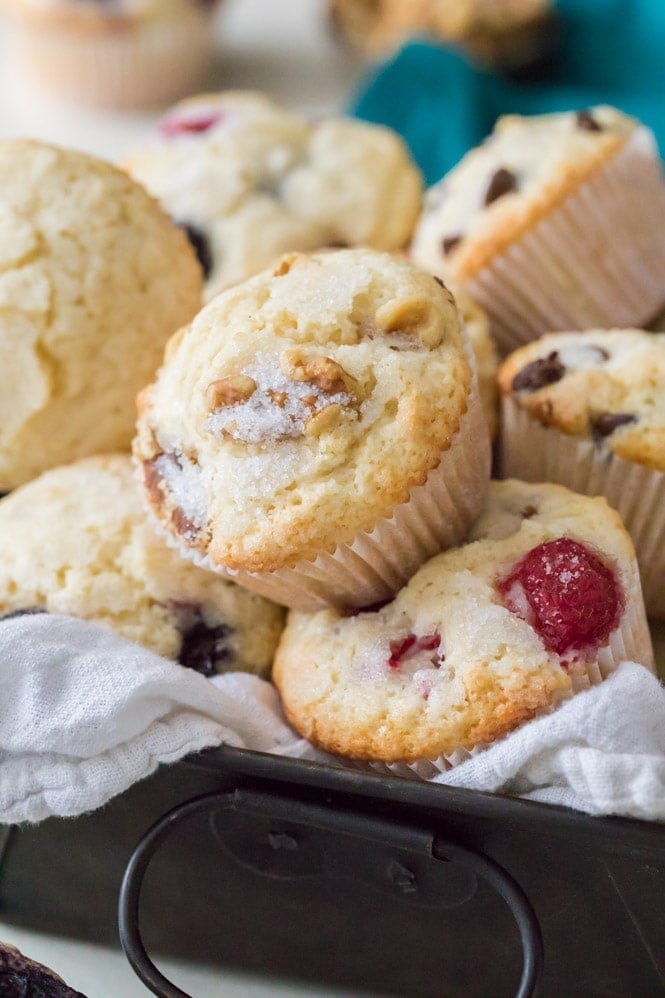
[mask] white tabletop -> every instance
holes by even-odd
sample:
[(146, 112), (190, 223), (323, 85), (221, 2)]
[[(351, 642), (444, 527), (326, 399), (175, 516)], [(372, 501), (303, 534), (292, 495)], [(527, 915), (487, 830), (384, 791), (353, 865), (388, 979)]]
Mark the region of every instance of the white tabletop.
[[(209, 89), (245, 88), (262, 90), (293, 109), (319, 113), (340, 111), (364, 68), (334, 41), (326, 20), (327, 0), (226, 0), (219, 12), (219, 58), (208, 84)], [(13, 60), (8, 26), (0, 24), (0, 138), (27, 136), (76, 147), (110, 159), (119, 159), (130, 147), (141, 142), (160, 112), (113, 114), (96, 112), (58, 102), (23, 76)], [(41, 935), (0, 922), (0, 938), (59, 973), (70, 986), (93, 998), (138, 998), (148, 993), (132, 973), (121, 952)], [(302, 989), (222, 970), (190, 966), (172, 961), (159, 966), (175, 983), (198, 998), (217, 996), (260, 998), (271, 996), (339, 995), (343, 992), (307, 986)]]

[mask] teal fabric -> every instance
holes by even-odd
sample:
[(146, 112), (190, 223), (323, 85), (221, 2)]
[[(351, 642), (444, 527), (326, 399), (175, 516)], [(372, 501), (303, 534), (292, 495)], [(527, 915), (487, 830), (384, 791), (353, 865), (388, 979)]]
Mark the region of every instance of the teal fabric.
[(392, 61), (376, 69), (353, 97), (350, 112), (363, 119), (391, 126), (404, 136), (429, 185), (437, 180), (454, 165), (468, 149), (483, 139), (491, 130), (498, 115), (508, 113), (532, 114), (587, 107), (600, 103), (609, 103), (637, 117), (655, 131), (661, 152), (665, 154), (665, 0), (559, 0), (556, 6), (562, 27), (558, 51), (546, 69), (526, 81), (511, 80), (492, 73), (477, 71), (457, 53), (431, 43), (415, 41), (405, 46)]

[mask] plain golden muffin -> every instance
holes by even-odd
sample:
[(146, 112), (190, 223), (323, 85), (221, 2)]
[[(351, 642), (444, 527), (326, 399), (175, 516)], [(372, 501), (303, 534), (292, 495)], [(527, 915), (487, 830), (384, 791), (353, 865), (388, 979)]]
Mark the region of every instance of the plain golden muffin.
[(170, 334), (193, 317), (201, 303), (202, 273), (185, 236), (140, 185), (111, 165), (86, 154), (29, 141), (13, 140), (0, 143), (0, 216), (2, 220), (0, 264), (0, 491), (14, 488), (47, 468), (98, 452), (129, 449), (135, 421), (135, 394), (155, 372)]

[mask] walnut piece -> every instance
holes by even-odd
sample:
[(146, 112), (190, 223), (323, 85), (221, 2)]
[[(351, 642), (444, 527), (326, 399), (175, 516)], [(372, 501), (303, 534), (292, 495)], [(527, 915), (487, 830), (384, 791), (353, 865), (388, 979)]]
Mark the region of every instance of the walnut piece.
[(390, 299), (377, 309), (374, 317), (377, 328), (385, 334), (400, 333), (417, 337), (424, 346), (430, 349), (438, 347), (443, 341), (445, 330), (444, 317), (434, 303), (418, 298), (410, 297)]
[(206, 400), (211, 410), (214, 411), (226, 406), (231, 406), (246, 401), (253, 394), (257, 387), (256, 382), (251, 378), (241, 374), (237, 374), (210, 383), (207, 387), (205, 393)]
[(362, 390), (358, 381), (353, 377), (338, 363), (331, 358), (319, 355), (307, 356), (302, 350), (289, 350), (282, 356), (281, 365), (284, 374), (295, 382), (306, 383), (310, 384), (321, 393), (328, 395), (345, 394), (353, 396), (356, 400), (360, 401), (362, 396)]

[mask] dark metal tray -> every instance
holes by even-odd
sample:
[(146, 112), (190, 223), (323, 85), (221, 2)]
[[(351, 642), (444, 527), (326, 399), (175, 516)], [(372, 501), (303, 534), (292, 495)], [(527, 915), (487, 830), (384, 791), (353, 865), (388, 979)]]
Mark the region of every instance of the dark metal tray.
[[(504, 797), (351, 771), (225, 747), (193, 756), (159, 771), (90, 815), (7, 829), (0, 850), (0, 917), (19, 926), (117, 945), (118, 900), (123, 874), (140, 838), (144, 841), (129, 870), (121, 905), (123, 941), (138, 972), (157, 994), (176, 995), (146, 959), (140, 936), (148, 950), (303, 981), (395, 995), (495, 998), (531, 993), (539, 975), (538, 996), (650, 997), (665, 994), (665, 826), (622, 819), (591, 818), (571, 810)], [(146, 839), (147, 828), (174, 809), (174, 814)], [(539, 926), (544, 944), (542, 977), (538, 949)]]

